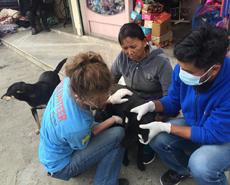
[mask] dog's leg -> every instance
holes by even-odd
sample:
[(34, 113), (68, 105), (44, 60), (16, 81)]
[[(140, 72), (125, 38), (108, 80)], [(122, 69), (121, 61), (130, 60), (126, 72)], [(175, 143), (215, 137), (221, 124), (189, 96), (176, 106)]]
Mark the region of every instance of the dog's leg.
[(36, 122), (36, 125), (37, 127), (35, 131), (35, 132), (37, 136), (40, 132), (40, 124), (37, 112), (36, 108), (31, 108), (31, 111), (34, 118)]
[(141, 171), (145, 171), (145, 167), (143, 163), (142, 158), (144, 148), (143, 143), (142, 145), (139, 141), (138, 143), (138, 147), (137, 158), (137, 165), (139, 170)]
[(128, 148), (125, 148), (125, 151), (123, 160), (123, 164), (124, 166), (128, 166), (129, 162), (128, 157)]

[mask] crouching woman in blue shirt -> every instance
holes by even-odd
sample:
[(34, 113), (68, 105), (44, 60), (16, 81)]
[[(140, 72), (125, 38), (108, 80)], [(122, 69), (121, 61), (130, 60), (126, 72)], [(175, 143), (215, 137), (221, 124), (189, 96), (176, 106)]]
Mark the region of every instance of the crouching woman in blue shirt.
[(41, 162), (52, 177), (67, 181), (85, 170), (99, 161), (94, 181), (95, 185), (103, 184), (108, 185), (128, 185), (128, 179), (118, 179), (119, 174), (121, 167), (125, 148), (119, 147), (119, 144), (124, 135), (124, 129), (121, 127), (110, 127), (115, 123), (122, 123), (122, 118), (113, 116), (101, 123), (94, 123), (94, 119), (92, 110), (96, 108), (103, 108), (108, 103), (118, 104), (128, 100), (122, 98), (126, 95), (133, 95), (129, 90), (122, 89), (111, 95), (114, 88), (114, 79), (107, 66), (100, 55), (92, 52), (78, 54), (74, 59), (72, 63), (66, 65), (66, 77), (56, 88), (51, 97), (44, 113), (40, 133), (39, 157)]

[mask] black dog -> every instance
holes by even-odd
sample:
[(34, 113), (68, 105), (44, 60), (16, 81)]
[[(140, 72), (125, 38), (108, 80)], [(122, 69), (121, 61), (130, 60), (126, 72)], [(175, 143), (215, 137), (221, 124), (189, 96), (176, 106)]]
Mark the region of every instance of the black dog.
[[(145, 142), (148, 140), (149, 129), (143, 129), (139, 128), (139, 125), (143, 124), (147, 124), (153, 121), (154, 121), (155, 118), (153, 113), (148, 113), (144, 115), (140, 121), (137, 120), (137, 114), (135, 113), (130, 112), (131, 109), (135, 107), (143, 104), (147, 102), (139, 96), (135, 92), (131, 90), (134, 94), (131, 96), (124, 96), (130, 100), (126, 102), (121, 104), (107, 105), (107, 106), (104, 112), (99, 112), (99, 111), (96, 113), (95, 120), (101, 121), (106, 119), (112, 116), (112, 115), (116, 115), (120, 116), (123, 120), (123, 124), (125, 131), (125, 135), (123, 139), (121, 140), (120, 145), (122, 147), (126, 147), (126, 151), (124, 157), (123, 163), (126, 167), (127, 166), (129, 162), (128, 157), (128, 152), (127, 148), (130, 147), (134, 147), (138, 144), (137, 161), (137, 165), (139, 170), (144, 171), (145, 167), (142, 161), (143, 147), (144, 145), (139, 142), (138, 134), (141, 134)], [(123, 88), (127, 88), (128, 90), (127, 86), (117, 85), (117, 89)], [(129, 119), (128, 123), (125, 123), (125, 119), (126, 117)]]
[(31, 108), (31, 111), (34, 118), (36, 122), (37, 127), (35, 132), (38, 134), (40, 133), (40, 124), (37, 112), (36, 108), (37, 109), (41, 109), (45, 108), (53, 92), (56, 87), (60, 82), (60, 79), (58, 74), (62, 67), (65, 63), (67, 60), (67, 58), (61, 61), (58, 65), (54, 71), (47, 71), (41, 74), (37, 83), (33, 84), (28, 84), (24, 82), (20, 82), (12, 84), (7, 90), (7, 92), (0, 98), (4, 100), (9, 100), (10, 98), (14, 98), (18, 100), (27, 102)]

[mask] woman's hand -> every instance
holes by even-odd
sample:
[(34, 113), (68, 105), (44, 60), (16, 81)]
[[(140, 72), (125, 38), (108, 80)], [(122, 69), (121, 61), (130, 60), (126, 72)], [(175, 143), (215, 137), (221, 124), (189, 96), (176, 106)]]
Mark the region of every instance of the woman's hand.
[(96, 135), (111, 127), (114, 123), (122, 124), (123, 122), (122, 118), (121, 118), (118, 116), (113, 116), (108, 119), (93, 127), (92, 128), (91, 130), (94, 135)]
[(123, 119), (120, 117), (116, 115), (111, 116), (114, 118), (115, 118), (116, 122), (115, 123), (122, 125), (123, 123)]
[(125, 102), (129, 100), (126, 98), (122, 98), (127, 95), (132, 96), (133, 93), (129, 90), (127, 89), (119, 89), (118, 91), (109, 97), (109, 101), (113, 104), (120, 104)]
[(36, 13), (39, 17), (40, 15), (40, 11), (39, 9)]

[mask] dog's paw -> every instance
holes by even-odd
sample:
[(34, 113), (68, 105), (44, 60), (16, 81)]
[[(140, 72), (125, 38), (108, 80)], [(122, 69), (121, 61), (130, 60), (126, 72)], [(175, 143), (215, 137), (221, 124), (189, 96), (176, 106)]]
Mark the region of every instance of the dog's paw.
[(138, 169), (141, 171), (145, 171), (145, 167), (143, 163), (138, 163), (140, 164), (137, 164)]
[(40, 133), (40, 129), (36, 129), (35, 131), (36, 135), (39, 135)]
[(129, 162), (129, 160), (124, 158), (123, 160), (123, 164), (124, 166), (128, 166)]

